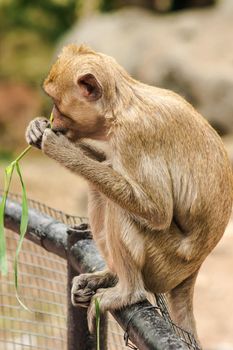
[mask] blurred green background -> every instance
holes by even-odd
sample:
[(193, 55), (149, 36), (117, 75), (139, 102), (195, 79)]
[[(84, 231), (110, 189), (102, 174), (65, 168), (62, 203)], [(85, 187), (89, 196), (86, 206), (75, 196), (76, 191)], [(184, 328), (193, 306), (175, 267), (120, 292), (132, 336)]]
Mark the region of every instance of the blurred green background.
[(23, 130), (30, 119), (37, 115), (48, 115), (49, 111), (49, 102), (41, 91), (40, 86), (49, 68), (56, 43), (60, 36), (70, 28), (78, 17), (81, 2), (74, 0), (1, 0), (0, 5), (0, 100), (0, 160), (12, 157), (15, 150), (21, 148), (24, 143)]

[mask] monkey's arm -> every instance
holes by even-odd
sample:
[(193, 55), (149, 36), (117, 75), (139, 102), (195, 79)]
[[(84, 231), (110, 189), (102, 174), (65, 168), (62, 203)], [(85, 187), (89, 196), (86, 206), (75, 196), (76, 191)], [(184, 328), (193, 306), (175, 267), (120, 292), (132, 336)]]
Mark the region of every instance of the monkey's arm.
[[(41, 149), (42, 136), (46, 128), (48, 127), (49, 123), (48, 119), (42, 117), (38, 117), (31, 121), (27, 128), (26, 133), (26, 141), (31, 145), (40, 149)], [(103, 149), (97, 146), (95, 142), (90, 139), (84, 138), (82, 139), (81, 139), (75, 143), (76, 146), (82, 149), (83, 153), (87, 156), (100, 162), (102, 162), (106, 160), (106, 155)]]
[(147, 220), (154, 229), (161, 230), (168, 228), (171, 224), (173, 213), (173, 204), (170, 191), (167, 188), (163, 187), (163, 183), (156, 183), (157, 187), (153, 191), (153, 198), (142, 189), (137, 183), (130, 179), (127, 179), (113, 169), (102, 163), (96, 161), (86, 156), (81, 149), (77, 148), (63, 135), (57, 135), (49, 129), (46, 129), (43, 136), (42, 145), (42, 149), (44, 153), (74, 172), (82, 176), (91, 183), (101, 192), (117, 204), (135, 215)]
[(106, 156), (105, 152), (101, 149), (97, 148), (94, 144), (86, 139), (83, 139), (74, 144), (81, 149), (85, 155), (91, 158), (100, 162), (102, 162), (106, 160)]

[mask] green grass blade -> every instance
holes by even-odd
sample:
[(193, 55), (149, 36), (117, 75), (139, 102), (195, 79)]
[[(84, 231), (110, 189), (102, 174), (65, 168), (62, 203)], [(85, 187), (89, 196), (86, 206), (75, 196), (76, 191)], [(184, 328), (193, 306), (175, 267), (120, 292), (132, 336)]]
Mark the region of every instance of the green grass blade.
[(8, 271), (7, 260), (6, 247), (6, 243), (4, 231), (4, 215), (6, 202), (12, 177), (13, 172), (15, 167), (15, 162), (12, 162), (9, 166), (5, 168), (4, 185), (4, 192), (2, 198), (2, 200), (0, 206), (0, 268), (3, 275), (6, 275)]
[(52, 125), (54, 118), (53, 114), (52, 112), (49, 119), (50, 125), (52, 128)]
[(95, 303), (96, 319), (96, 338), (97, 350), (100, 350), (100, 306), (99, 301), (96, 297), (95, 299)]
[(22, 213), (20, 227), (20, 235), (18, 245), (16, 251), (14, 262), (14, 279), (16, 292), (16, 296), (19, 302), (26, 310), (30, 311), (22, 302), (19, 297), (18, 292), (18, 261), (19, 255), (25, 235), (27, 230), (28, 220), (28, 207), (26, 191), (22, 176), (20, 169), (19, 163), (17, 161), (16, 164), (16, 168), (18, 175), (19, 176), (22, 188)]
[(24, 148), (24, 151), (16, 158), (14, 162), (16, 163), (24, 157), (32, 147), (30, 144), (25, 150)]

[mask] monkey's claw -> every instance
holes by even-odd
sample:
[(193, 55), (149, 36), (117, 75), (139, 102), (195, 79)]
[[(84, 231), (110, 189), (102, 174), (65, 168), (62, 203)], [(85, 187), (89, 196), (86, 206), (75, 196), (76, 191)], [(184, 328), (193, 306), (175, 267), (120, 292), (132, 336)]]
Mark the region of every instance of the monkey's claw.
[(76, 241), (84, 239), (93, 239), (92, 234), (89, 228), (88, 224), (83, 223), (83, 224), (76, 226), (70, 227), (67, 229), (67, 233), (70, 235), (74, 236), (75, 240)]

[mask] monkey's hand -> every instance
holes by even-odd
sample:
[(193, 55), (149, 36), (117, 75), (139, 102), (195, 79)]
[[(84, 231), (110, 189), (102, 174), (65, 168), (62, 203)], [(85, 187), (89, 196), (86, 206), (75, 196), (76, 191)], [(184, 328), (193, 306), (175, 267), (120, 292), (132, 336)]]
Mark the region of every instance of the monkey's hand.
[(71, 160), (77, 158), (78, 158), (80, 152), (80, 156), (82, 155), (82, 151), (77, 148), (71, 141), (69, 141), (67, 137), (62, 134), (58, 132), (56, 132), (56, 133), (49, 128), (46, 128), (43, 134), (41, 148), (42, 150), (46, 155), (62, 164), (67, 160)]
[[(49, 122), (46, 118), (40, 117), (30, 122), (27, 128), (26, 133), (26, 140), (29, 144), (42, 150), (45, 154), (61, 163), (65, 153), (69, 151), (68, 159), (71, 159), (70, 155), (73, 155), (76, 160), (79, 153), (81, 157), (84, 153), (86, 156), (99, 162), (106, 162), (106, 156), (104, 152), (96, 147), (85, 139), (76, 143), (69, 141), (66, 136), (58, 132), (55, 132), (49, 128)], [(70, 153), (71, 149), (76, 154)]]
[[(47, 128), (44, 132), (42, 140), (42, 147), (41, 145), (42, 150), (46, 155), (62, 164), (67, 167), (71, 166), (72, 168), (72, 163), (75, 162), (75, 166), (78, 166), (79, 160), (85, 156), (98, 162), (106, 162), (105, 159), (106, 159), (105, 154), (93, 146), (86, 142), (74, 143), (69, 140), (66, 136), (58, 132), (54, 132), (52, 129)], [(65, 164), (68, 162), (70, 164)]]
[(48, 119), (42, 117), (38, 117), (30, 122), (26, 130), (25, 136), (28, 144), (33, 146), (39, 149), (41, 149), (41, 145), (43, 134), (46, 128), (48, 127), (49, 123)]

